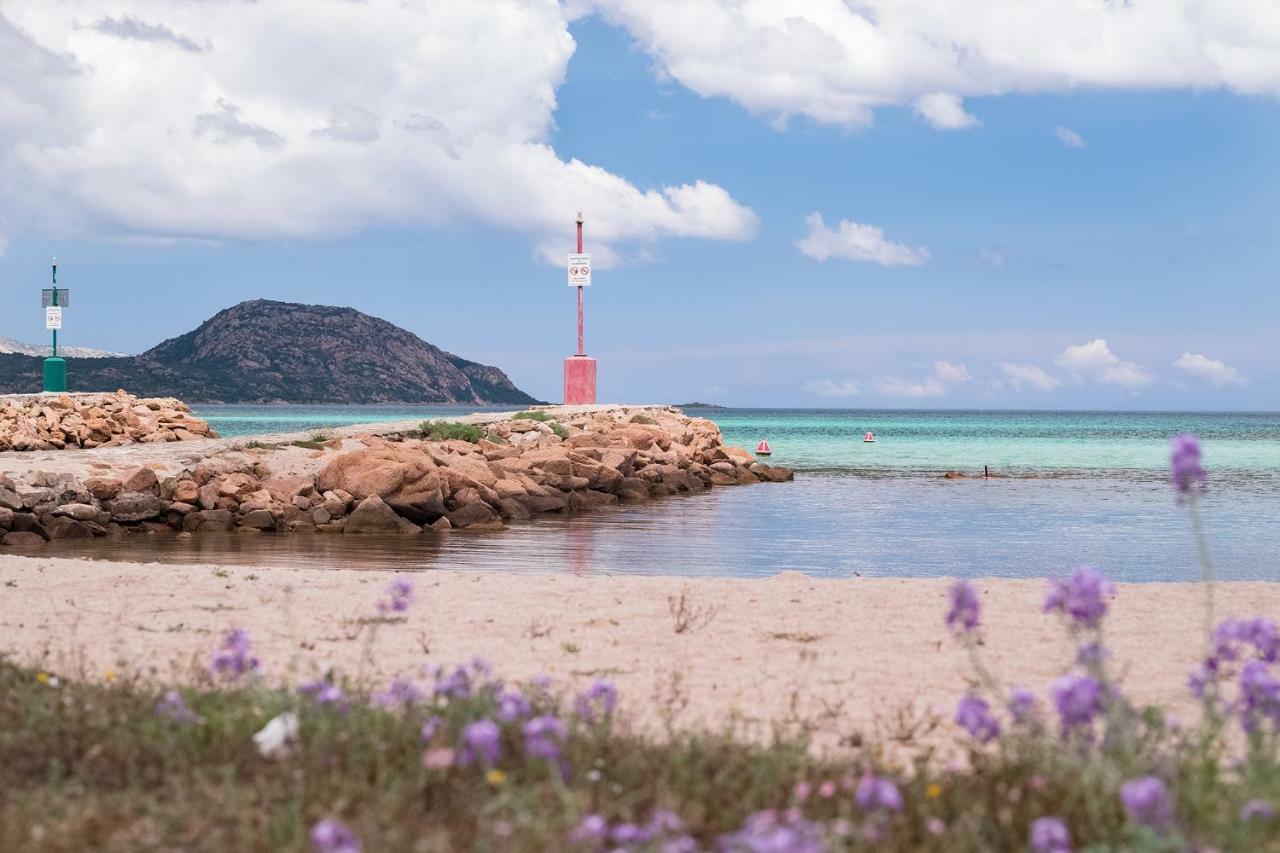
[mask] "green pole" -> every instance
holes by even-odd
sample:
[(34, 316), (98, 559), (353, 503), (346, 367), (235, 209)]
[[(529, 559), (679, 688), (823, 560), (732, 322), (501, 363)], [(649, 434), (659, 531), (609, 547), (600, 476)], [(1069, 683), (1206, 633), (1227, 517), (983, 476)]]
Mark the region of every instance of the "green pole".
[[(52, 261), (52, 282), (53, 286), (52, 299), (52, 304), (54, 307), (58, 306), (58, 297), (56, 273), (57, 267), (56, 258)], [(57, 329), (52, 329), (52, 357), (57, 359)]]
[[(67, 390), (65, 360), (57, 357), (57, 329), (52, 329), (52, 356), (44, 360), (43, 369), (43, 392), (63, 393)], [(58, 306), (58, 294), (56, 274), (57, 266), (55, 257), (52, 263), (52, 275), (53, 285), (51, 305)]]

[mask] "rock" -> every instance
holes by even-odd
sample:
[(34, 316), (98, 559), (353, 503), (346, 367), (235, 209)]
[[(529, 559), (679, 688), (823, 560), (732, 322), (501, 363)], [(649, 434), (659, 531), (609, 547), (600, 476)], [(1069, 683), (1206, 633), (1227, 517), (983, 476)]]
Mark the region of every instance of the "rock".
[(184, 479), (176, 483), (172, 497), (172, 500), (190, 504), (196, 504), (199, 500), (199, 490), (200, 488), (194, 480)]
[(618, 499), (616, 495), (588, 489), (571, 493), (568, 497), (568, 504), (570, 509), (576, 511), (586, 511), (593, 510), (618, 503)]
[(123, 485), (121, 480), (114, 478), (89, 478), (84, 481), (84, 485), (95, 498), (101, 501), (109, 500), (115, 497), (122, 491)]
[(37, 548), (43, 546), (46, 540), (41, 536), (33, 532), (21, 531), (14, 531), (5, 534), (0, 540), (0, 544), (8, 547), (19, 548)]
[(328, 510), (322, 507), (312, 511), (312, 519), (315, 524), (327, 524), (332, 518), (332, 516)]
[(239, 498), (243, 495), (257, 491), (261, 487), (256, 478), (242, 472), (235, 472), (221, 477), (217, 482), (217, 494), (221, 497)]
[(48, 489), (36, 489), (21, 494), (23, 508), (34, 509), (40, 505), (51, 503), (54, 499), (55, 493)]
[(197, 507), (189, 503), (176, 501), (168, 505), (167, 512), (174, 513), (184, 516), (192, 512), (197, 511)]
[(125, 477), (122, 483), (121, 491), (128, 492), (147, 493), (159, 496), (159, 482), (155, 471), (146, 467), (140, 467)]
[(617, 493), (622, 500), (627, 501), (636, 501), (648, 499), (649, 495), (648, 489), (644, 481), (638, 478), (629, 477), (624, 479), (618, 486)]
[(532, 517), (531, 511), (521, 502), (511, 498), (504, 498), (499, 501), (498, 508), (499, 515), (506, 520), (515, 520), (519, 521), (528, 520)]
[(113, 521), (122, 522), (136, 522), (158, 517), (167, 507), (168, 503), (156, 495), (134, 492), (123, 492), (114, 499), (108, 502), (105, 508), (109, 511)]
[(19, 510), (24, 508), (23, 500), (13, 489), (0, 486), (0, 508), (12, 510)]
[(92, 539), (95, 535), (96, 530), (102, 530), (98, 525), (76, 520), (68, 517), (62, 517), (54, 520), (48, 527), (49, 536), (51, 540), (73, 539)]
[(183, 521), (183, 530), (192, 531), (199, 530), (208, 532), (225, 531), (230, 530), (233, 522), (233, 515), (231, 511), (223, 509), (212, 509), (193, 512), (186, 515)]
[(431, 523), (430, 527), (434, 530), (439, 531), (445, 531), (452, 528), (452, 524), (447, 517), (442, 517)]
[(209, 483), (199, 488), (198, 493), (198, 503), (202, 509), (211, 510), (218, 508), (220, 498), (217, 483)]
[[(421, 531), (417, 526), (399, 517), (393, 509), (384, 502), (382, 498), (375, 494), (367, 497), (359, 503), (347, 518), (343, 530), (346, 534), (397, 533)], [(403, 524), (407, 524), (415, 530), (407, 530)]]
[(262, 530), (274, 530), (276, 526), (274, 517), (271, 512), (265, 509), (255, 509), (245, 514), (240, 520), (240, 526)]
[(92, 521), (97, 518), (99, 511), (97, 507), (83, 503), (71, 503), (61, 505), (53, 510), (54, 516), (64, 516), (81, 521)]
[[(343, 492), (360, 501), (376, 495), (397, 513), (418, 522), (429, 522), (445, 513), (443, 486), (445, 482), (432, 458), (420, 450), (419, 444), (402, 447), (385, 444), (341, 455), (322, 470), (316, 479), (315, 487), (323, 493), (331, 491), (339, 498)], [(342, 514), (333, 510), (327, 499), (325, 506), (334, 516)], [(485, 465), (485, 471), (493, 478), (492, 474)]]
[(751, 466), (750, 470), (762, 480), (769, 482), (786, 482), (794, 480), (794, 470), (781, 466), (774, 466), (757, 463)]
[(11, 527), (14, 514), (13, 510), (8, 508), (0, 508), (0, 529), (8, 529)]
[(294, 476), (277, 476), (264, 481), (263, 486), (273, 499), (281, 503), (290, 503), (294, 497), (315, 491), (315, 481), (312, 477), (300, 475)]
[(452, 527), (458, 528), (488, 526), (496, 522), (501, 525), (500, 519), (493, 509), (485, 503), (478, 501), (461, 506), (449, 513), (447, 517)]
[(312, 503), (310, 499), (300, 494), (298, 495), (294, 495), (290, 502), (291, 505), (301, 511), (306, 511), (311, 509)]
[(12, 519), (11, 526), (11, 530), (19, 532), (32, 532), (47, 540), (48, 534), (45, 528), (35, 516), (28, 513), (15, 513)]

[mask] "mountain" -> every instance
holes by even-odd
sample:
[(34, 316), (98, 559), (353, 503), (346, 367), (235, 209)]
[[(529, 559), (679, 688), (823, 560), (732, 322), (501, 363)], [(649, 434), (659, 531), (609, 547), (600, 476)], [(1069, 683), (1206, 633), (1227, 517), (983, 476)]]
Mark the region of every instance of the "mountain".
[[(31, 356), (48, 357), (51, 353), (51, 346), (35, 345), (25, 343), (9, 338), (0, 337), (0, 354), (18, 354)], [(58, 348), (60, 356), (70, 358), (94, 358), (127, 357), (125, 353), (114, 352), (84, 347), (67, 346)]]
[[(223, 310), (191, 332), (163, 342), (137, 357), (68, 360), (68, 383), (70, 390), (126, 389), (141, 396), (175, 396), (184, 400), (255, 403), (277, 402), (359, 404), (383, 403), (528, 404), (538, 402), (515, 386), (501, 370), (455, 356), (386, 321), (346, 308), (254, 300)], [(0, 393), (14, 393), (39, 389), (41, 370), (40, 359), (18, 355), (0, 355)]]

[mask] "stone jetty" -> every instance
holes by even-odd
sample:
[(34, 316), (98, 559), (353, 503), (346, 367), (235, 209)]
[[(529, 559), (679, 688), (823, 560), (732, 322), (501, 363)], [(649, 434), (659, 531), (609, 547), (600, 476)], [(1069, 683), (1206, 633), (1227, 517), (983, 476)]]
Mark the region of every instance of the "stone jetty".
[(138, 398), (122, 390), (113, 393), (95, 394), (33, 394), (0, 396), (0, 451), (29, 451), (70, 448), (114, 447), (126, 444), (198, 440), (216, 436), (205, 421), (195, 417), (185, 403), (174, 398)]
[[(672, 407), (551, 407), (531, 416), (474, 415), (464, 419), (475, 426), (469, 439), (430, 440), (412, 424), (363, 425), (318, 435), (266, 436), (251, 440), (195, 440), (172, 444), (141, 444), (41, 453), (0, 453), (0, 542), (11, 547), (37, 547), (49, 540), (172, 531), (187, 535), (218, 531), (413, 535), (456, 528), (494, 530), (543, 512), (572, 512), (714, 488), (793, 479), (790, 469), (760, 463), (746, 450), (726, 445), (714, 421), (688, 417)], [(185, 407), (164, 410), (186, 415)]]

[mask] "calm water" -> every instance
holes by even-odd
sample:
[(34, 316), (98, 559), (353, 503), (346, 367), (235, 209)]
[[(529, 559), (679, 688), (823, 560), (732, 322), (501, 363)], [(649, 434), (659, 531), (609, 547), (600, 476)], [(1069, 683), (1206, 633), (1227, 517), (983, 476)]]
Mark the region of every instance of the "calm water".
[[(1181, 580), (1196, 577), (1183, 510), (1173, 499), (1165, 478), (1168, 436), (1184, 430), (1202, 435), (1213, 487), (1202, 505), (1219, 574), (1226, 579), (1280, 578), (1280, 414), (1235, 414), (722, 410), (689, 412), (715, 418), (732, 443), (751, 446), (766, 435), (775, 450), (773, 459), (800, 471), (794, 483), (731, 488), (566, 518), (548, 517), (495, 534), (466, 533), (383, 540), (328, 535), (199, 537), (186, 542), (156, 537), (131, 537), (116, 545), (59, 543), (58, 551), (106, 556), (261, 564), (320, 562), (334, 566), (757, 576), (792, 568), (822, 576), (1044, 576), (1083, 561), (1095, 563), (1120, 580)], [(207, 406), (196, 409), (226, 435), (309, 429), (375, 420), (441, 417), (466, 411), (439, 407), (298, 407)], [(942, 471), (980, 473), (984, 464), (1000, 477), (944, 481)], [(876, 431), (876, 444), (861, 441), (867, 429)]]

